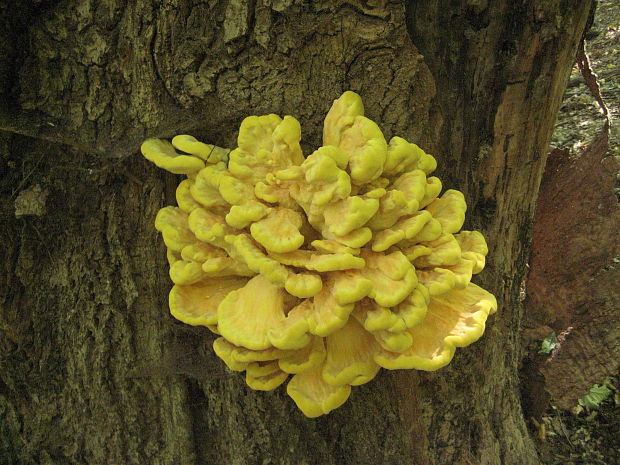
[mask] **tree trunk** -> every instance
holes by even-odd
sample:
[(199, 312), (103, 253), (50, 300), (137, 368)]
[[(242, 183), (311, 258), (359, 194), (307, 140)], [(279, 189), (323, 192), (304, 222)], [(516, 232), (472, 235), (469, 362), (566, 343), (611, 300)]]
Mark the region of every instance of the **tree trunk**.
[[(0, 462), (20, 464), (270, 464), (539, 464), (521, 409), (517, 371), (519, 360), (520, 296), (534, 206), (552, 128), (591, 0), (454, 0), (314, 2), (295, 0), (165, 1), (76, 0), (20, 2), (0, 8), (0, 87), (0, 169), (0, 267)], [(211, 350), (209, 331), (176, 323), (167, 311), (168, 278), (164, 247), (152, 224), (160, 207), (173, 203), (176, 177), (157, 170), (136, 153), (143, 138), (188, 133), (216, 145), (233, 147), (239, 122), (248, 114), (294, 114), (302, 124), (305, 153), (319, 145), (321, 122), (332, 101), (347, 89), (363, 96), (367, 115), (380, 124), (386, 136), (402, 135), (436, 156), (444, 187), (463, 190), (469, 207), (467, 228), (481, 229), (490, 244), (490, 255), (480, 283), (498, 296), (500, 311), (488, 321), (486, 334), (477, 344), (459, 351), (449, 366), (437, 372), (385, 371), (373, 381), (356, 389), (346, 405), (319, 419), (306, 419), (281, 389), (267, 393), (249, 390), (240, 376), (228, 374)]]

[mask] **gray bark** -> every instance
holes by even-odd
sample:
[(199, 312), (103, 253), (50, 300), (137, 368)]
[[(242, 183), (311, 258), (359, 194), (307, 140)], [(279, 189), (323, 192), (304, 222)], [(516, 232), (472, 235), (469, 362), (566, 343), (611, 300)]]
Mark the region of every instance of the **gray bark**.
[[(533, 210), (552, 126), (591, 2), (576, 0), (475, 0), (388, 2), (316, 2), (289, 0), (170, 1), (69, 0), (28, 4), (16, 0), (0, 10), (1, 90), (0, 193), (0, 462), (22, 464), (204, 464), (209, 463), (262, 464), (539, 464), (521, 411), (517, 370), (519, 358), (520, 296)], [(401, 135), (436, 155), (444, 187), (462, 189), (468, 201), (468, 227), (482, 230), (490, 244), (489, 264), (478, 282), (499, 296), (500, 310), (489, 322), (484, 339), (458, 353), (449, 367), (436, 372), (383, 372), (373, 382), (355, 389), (350, 401), (324, 418), (306, 419), (282, 390), (266, 393), (250, 391), (240, 376), (227, 374), (210, 350), (208, 331), (177, 324), (167, 313), (168, 276), (163, 244), (152, 226), (157, 209), (173, 202), (176, 177), (157, 170), (137, 153), (143, 138), (189, 133), (207, 142), (232, 147), (241, 118), (251, 114), (294, 114), (301, 122), (305, 149), (318, 146), (322, 119), (334, 98), (350, 88), (363, 96), (368, 116), (379, 122), (387, 137)], [(15, 200), (20, 197), (20, 218), (15, 217)]]

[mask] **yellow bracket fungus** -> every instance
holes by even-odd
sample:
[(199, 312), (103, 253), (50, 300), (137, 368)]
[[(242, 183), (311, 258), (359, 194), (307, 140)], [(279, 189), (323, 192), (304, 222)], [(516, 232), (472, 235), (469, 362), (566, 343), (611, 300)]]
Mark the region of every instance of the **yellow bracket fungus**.
[(163, 207), (154, 224), (164, 237), (173, 285), (169, 300), (171, 315), (187, 324), (204, 326), (219, 335), (212, 347), (231, 371), (246, 371), (246, 384), (254, 390), (273, 390), (288, 380), (287, 393), (307, 417), (323, 416), (347, 401), (352, 387), (371, 381), (381, 368), (436, 370), (450, 363), (456, 348), (471, 344), (483, 334), (487, 317), (498, 309), (494, 296), (471, 282), (472, 275), (483, 270), (488, 249), (483, 235), (476, 231), (460, 231), (465, 219), (466, 203), (462, 192), (447, 189), (441, 197), (442, 183), (431, 175), (438, 163), (418, 146), (397, 136), (387, 142), (378, 125), (366, 117), (360, 96), (346, 91), (332, 106), (324, 121), (323, 145), (305, 159), (300, 146), (301, 130), (299, 122), (291, 116), (250, 116), (241, 123), (237, 148), (230, 151), (199, 141), (188, 135), (178, 135), (170, 142), (150, 138), (141, 146), (144, 157), (171, 173), (187, 175), (176, 191), (177, 206)]

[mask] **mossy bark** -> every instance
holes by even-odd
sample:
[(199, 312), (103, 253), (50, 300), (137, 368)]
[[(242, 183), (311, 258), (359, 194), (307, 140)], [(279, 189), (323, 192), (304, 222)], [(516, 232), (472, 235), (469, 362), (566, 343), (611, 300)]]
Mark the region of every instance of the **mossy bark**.
[[(0, 11), (2, 25), (0, 67), (6, 74), (0, 81), (0, 170), (0, 267), (0, 462), (20, 464), (257, 464), (537, 464), (538, 460), (521, 411), (517, 370), (519, 358), (520, 294), (534, 205), (553, 123), (591, 2), (579, 0), (467, 0), (312, 2), (290, 0), (172, 1), (73, 0), (32, 2), (27, 7), (17, 0)], [(402, 135), (437, 156), (444, 187), (462, 189), (469, 203), (468, 225), (484, 232), (492, 249), (480, 283), (498, 295), (501, 310), (490, 320), (484, 338), (473, 346), (459, 351), (450, 366), (435, 373), (385, 371), (372, 382), (354, 390), (351, 400), (328, 416), (313, 420), (304, 418), (281, 389), (268, 393), (250, 391), (240, 376), (227, 374), (209, 348), (209, 331), (178, 325), (167, 313), (168, 276), (163, 246), (152, 226), (157, 209), (173, 202), (176, 177), (157, 170), (137, 153), (144, 137), (188, 133), (220, 146), (234, 146), (236, 129), (244, 115), (268, 113), (291, 114), (301, 119), (305, 149), (319, 144), (322, 119), (333, 99), (349, 88), (363, 95), (368, 116), (379, 122), (387, 137)]]

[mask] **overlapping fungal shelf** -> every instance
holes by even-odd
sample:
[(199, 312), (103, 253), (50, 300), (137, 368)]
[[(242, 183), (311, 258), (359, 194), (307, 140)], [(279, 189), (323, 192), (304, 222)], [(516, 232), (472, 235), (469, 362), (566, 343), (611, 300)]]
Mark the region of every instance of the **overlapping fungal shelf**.
[(144, 156), (161, 168), (187, 177), (177, 186), (177, 205), (162, 208), (155, 221), (167, 247), (173, 286), (169, 299), (172, 316), (188, 324), (205, 326), (221, 336), (214, 342), (214, 351), (232, 371), (245, 371), (247, 385), (256, 390), (273, 390), (288, 380), (287, 392), (307, 417), (318, 417), (346, 403), (352, 387), (371, 381), (381, 368), (435, 370), (449, 363), (457, 347), (469, 345), (482, 335), (488, 315), (497, 310), (495, 296), (471, 282), (472, 275), (483, 270), (488, 247), (481, 233), (461, 230), (467, 206), (461, 191), (443, 190), (440, 179), (431, 176), (437, 161), (414, 144), (395, 136), (388, 143), (376, 123), (365, 117), (361, 97), (346, 91), (332, 106), (324, 121), (323, 145), (305, 158), (300, 147), (301, 130), (299, 122), (291, 116), (250, 116), (241, 123), (237, 148), (229, 152), (182, 134), (170, 142), (150, 138), (141, 146)]

